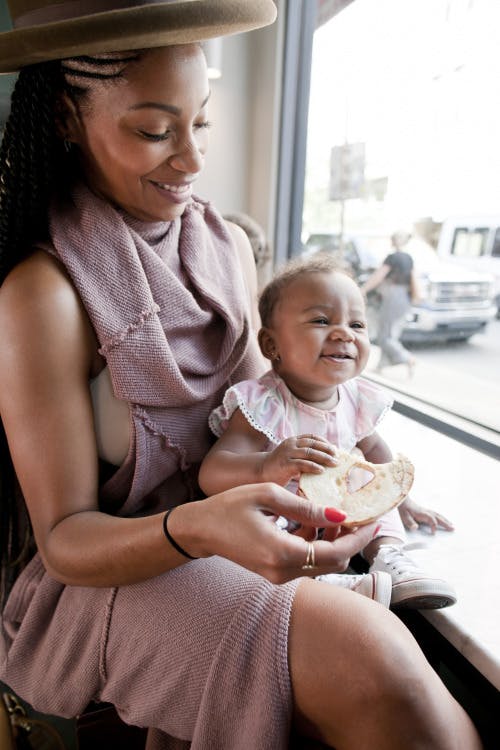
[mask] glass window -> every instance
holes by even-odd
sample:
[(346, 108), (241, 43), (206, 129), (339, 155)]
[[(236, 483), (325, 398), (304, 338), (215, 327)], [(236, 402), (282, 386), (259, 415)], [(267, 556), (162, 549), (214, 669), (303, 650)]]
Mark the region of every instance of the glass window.
[(491, 255), (494, 257), (500, 257), (500, 228), (497, 228), (495, 231), (494, 239), (492, 247)]
[(336, 5), (336, 12), (319, 14), (313, 37), (301, 238), (303, 254), (322, 249), (345, 257), (362, 284), (394, 248), (391, 237), (396, 233), (409, 237), (401, 249), (413, 257), (421, 298), (408, 306), (399, 339), (417, 363), (412, 373), (406, 365), (380, 362), (381, 288), (368, 296), (373, 350), (366, 374), (404, 393), (499, 434), (500, 425), (500, 353), (500, 271), (500, 216), (500, 98), (500, 56), (495, 54), (500, 17), (500, 4), (489, 0), (377, 0), (354, 0)]
[(454, 233), (453, 242), (451, 248), (451, 254), (457, 257), (478, 257), (484, 254), (489, 230), (486, 228), (471, 230), (464, 228), (457, 228)]

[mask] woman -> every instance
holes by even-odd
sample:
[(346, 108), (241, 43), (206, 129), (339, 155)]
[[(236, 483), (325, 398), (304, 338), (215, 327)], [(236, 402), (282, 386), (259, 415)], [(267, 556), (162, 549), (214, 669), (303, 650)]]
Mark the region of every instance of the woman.
[(403, 250), (410, 238), (409, 234), (403, 231), (399, 231), (392, 234), (391, 241), (394, 251), (387, 256), (382, 265), (367, 279), (361, 290), (366, 294), (375, 289), (379, 289), (381, 301), (378, 312), (377, 339), (381, 352), (377, 368), (379, 372), (386, 366), (404, 364), (408, 367), (408, 375), (412, 376), (416, 361), (412, 354), (401, 343), (401, 337), (407, 314), (411, 307), (412, 301), (416, 301), (417, 294), (416, 289), (417, 283), (415, 275), (413, 259), (410, 254)]
[[(0, 678), (39, 710), (72, 717), (92, 699), (111, 701), (126, 721), (153, 729), (149, 747), (175, 747), (239, 749), (287, 748), (290, 725), (337, 748), (440, 748), (479, 748), (470, 720), (445, 689), (400, 621), (377, 604), (305, 577), (345, 569), (346, 561), (374, 535), (374, 526), (336, 537), (335, 511), (315, 508), (273, 484), (245, 486), (203, 500), (196, 485), (197, 466), (209, 447), (208, 414), (231, 381), (251, 376), (259, 369), (250, 325), (253, 284), (241, 286), (254, 262), (244, 234), (225, 224), (214, 209), (191, 194), (206, 151), (208, 86), (204, 58), (196, 40), (264, 25), (274, 19), (271, 1), (199, 0), (148, 3), (108, 0), (104, 14), (84, 13), (85, 3), (41, 3), (29, 13), (10, 2), (15, 30), (0, 37), (3, 71), (22, 67), (2, 148), (1, 258), (7, 275), (0, 292), (0, 410), (12, 459), (33, 528), (36, 552), (17, 576), (4, 609)], [(277, 530), (272, 517), (279, 514), (330, 529), (331, 540), (313, 544)], [(19, 495), (15, 487), (1, 505), (10, 508), (9, 563), (15, 562)]]

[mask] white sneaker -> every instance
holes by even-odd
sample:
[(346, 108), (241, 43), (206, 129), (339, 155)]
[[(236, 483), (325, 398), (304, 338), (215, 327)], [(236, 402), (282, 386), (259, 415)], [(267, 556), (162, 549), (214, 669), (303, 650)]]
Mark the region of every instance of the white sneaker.
[(376, 571), (358, 575), (344, 574), (328, 574), (317, 576), (316, 579), (334, 585), (350, 589), (383, 605), (384, 607), (389, 608), (391, 601), (392, 578), (387, 572)]
[(373, 564), (369, 567), (369, 572), (386, 572), (390, 574), (392, 579), (392, 593), (391, 606), (395, 608), (428, 609), (434, 609), (446, 607), (455, 603), (457, 599), (456, 594), (452, 586), (444, 580), (430, 576), (424, 571), (406, 554), (406, 550), (411, 549), (413, 545), (381, 545)]

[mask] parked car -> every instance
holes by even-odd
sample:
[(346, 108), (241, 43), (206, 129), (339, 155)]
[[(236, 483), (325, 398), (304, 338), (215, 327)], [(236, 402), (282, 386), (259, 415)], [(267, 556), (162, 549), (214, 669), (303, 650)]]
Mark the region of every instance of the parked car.
[[(421, 291), (422, 301), (411, 307), (402, 336), (403, 342), (456, 341), (467, 340), (474, 334), (483, 330), (496, 313), (496, 306), (493, 300), (493, 278), (491, 274), (474, 271), (440, 259), (435, 251), (423, 240), (412, 238), (405, 248), (413, 257)], [(342, 248), (338, 234), (316, 233), (310, 235), (305, 246), (304, 255), (320, 251), (332, 253), (348, 265), (359, 283), (363, 283), (389, 253), (391, 247), (389, 237), (366, 237), (349, 235), (343, 238)], [(376, 321), (377, 295), (376, 291), (368, 296), (368, 310), (371, 338), (376, 341)]]
[(439, 234), (437, 249), (438, 256), (445, 260), (450, 261), (467, 268), (490, 273), (494, 276), (494, 298), (497, 309), (497, 317), (500, 318), (500, 216), (488, 216), (456, 216), (447, 218), (442, 224)]

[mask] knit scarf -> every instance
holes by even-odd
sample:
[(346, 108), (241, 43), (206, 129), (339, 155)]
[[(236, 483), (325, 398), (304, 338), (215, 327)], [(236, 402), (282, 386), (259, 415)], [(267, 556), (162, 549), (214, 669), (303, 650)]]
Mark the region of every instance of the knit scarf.
[[(85, 185), (78, 185), (65, 205), (53, 206), (50, 212), (50, 233), (56, 256), (63, 262), (82, 300), (98, 338), (99, 350), (109, 366), (115, 396), (131, 404), (135, 433), (127, 461), (128, 473), (137, 485), (137, 464), (148, 462), (147, 486), (134, 488), (136, 497), (149, 491), (177, 469), (187, 471), (192, 462), (199, 462), (209, 447), (208, 413), (221, 401), (225, 389), (230, 383), (255, 376), (256, 346), (248, 323), (247, 295), (236, 249), (221, 217), (207, 202), (193, 198), (180, 217), (170, 222), (147, 223), (134, 219), (95, 195)], [(143, 430), (160, 439), (156, 448), (147, 445), (147, 460), (140, 453), (146, 449)]]

